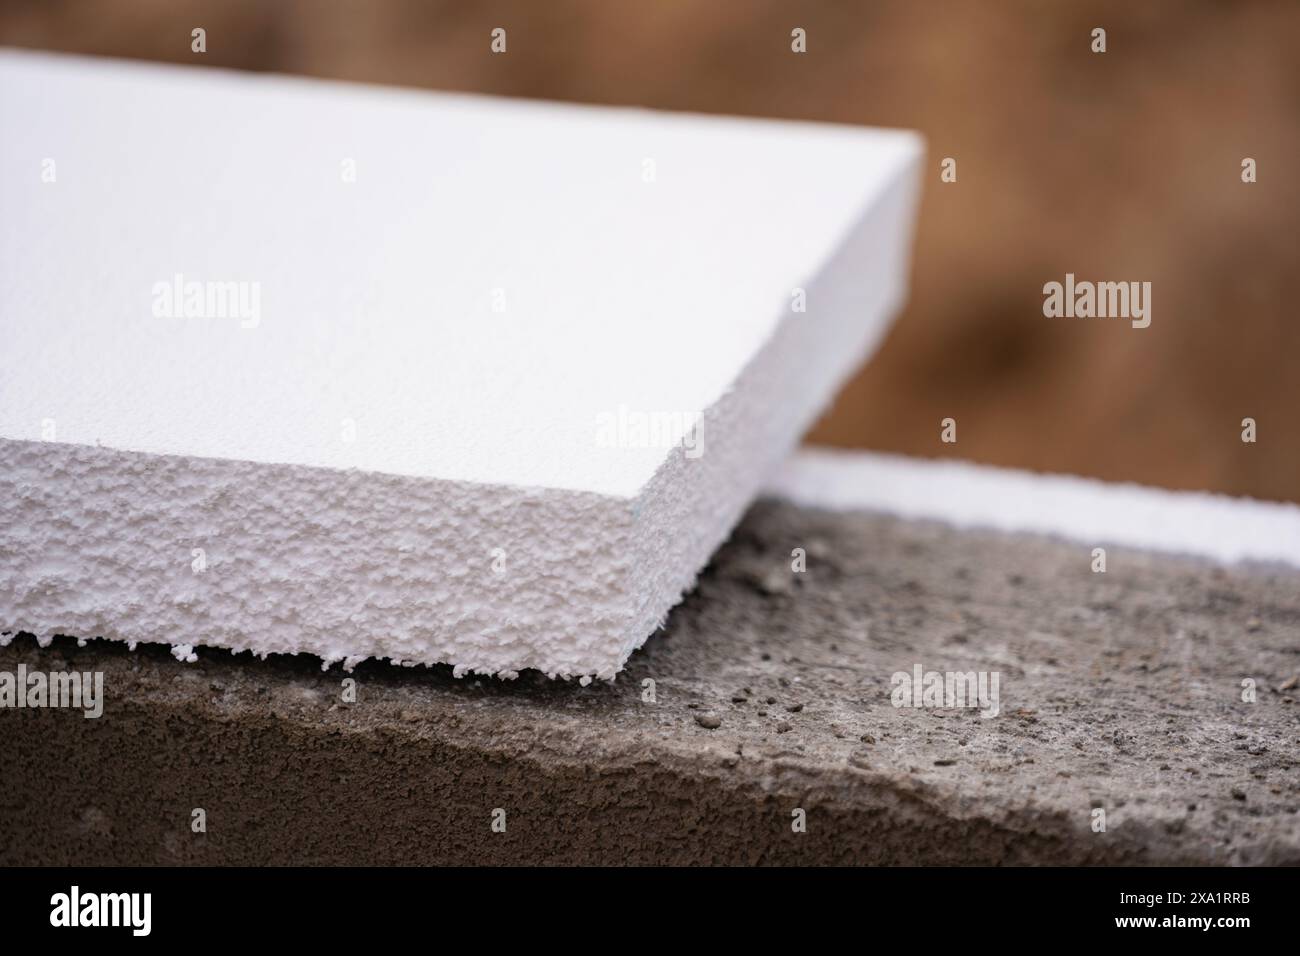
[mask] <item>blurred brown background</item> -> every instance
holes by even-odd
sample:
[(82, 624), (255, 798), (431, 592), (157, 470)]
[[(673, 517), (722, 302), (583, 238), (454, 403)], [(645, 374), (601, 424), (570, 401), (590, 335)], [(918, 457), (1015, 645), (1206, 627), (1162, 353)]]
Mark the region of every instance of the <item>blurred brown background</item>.
[[(917, 128), (927, 136), (930, 149), (910, 304), (886, 343), (810, 436), (814, 441), (1300, 501), (1300, 342), (1294, 289), (1300, 254), (1300, 2), (1050, 2), (1046, 0), (902, 0), (797, 3), (786, 0), (354, 0), (100, 0), (96, 2), (0, 0), (0, 44), (496, 94)], [(1047, 319), (1042, 314), (1042, 285), (1069, 272), (1082, 279), (1152, 281), (1152, 325), (1136, 331), (1124, 320)], [(499, 25), (508, 30), (508, 54), (489, 53), (489, 32)], [(950, 156), (958, 162), (958, 182), (940, 183), (939, 159)], [(940, 443), (940, 419), (958, 420), (958, 444)], [(207, 29), (208, 53), (190, 53), (190, 29)], [(1240, 420), (1258, 420), (1258, 443), (1240, 442)], [(1109, 52), (1090, 52), (1090, 31), (1105, 27)], [(807, 30), (808, 53), (789, 51), (793, 27)], [(1258, 161), (1258, 183), (1241, 183), (1241, 160)]]

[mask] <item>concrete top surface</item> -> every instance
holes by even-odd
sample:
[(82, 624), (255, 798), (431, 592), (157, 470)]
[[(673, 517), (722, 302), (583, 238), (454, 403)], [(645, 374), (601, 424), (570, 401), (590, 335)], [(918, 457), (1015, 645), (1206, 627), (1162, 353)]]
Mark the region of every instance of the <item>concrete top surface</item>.
[[(1166, 863), (1300, 863), (1300, 572), (1278, 566), (1233, 566), (1110, 548), (1105, 573), (1093, 572), (1091, 547), (1042, 537), (973, 531), (867, 513), (840, 514), (765, 500), (754, 507), (664, 629), (637, 652), (615, 682), (579, 686), (527, 673), (516, 681), (452, 678), (449, 668), (399, 668), (371, 662), (349, 674), (308, 657), (257, 659), (200, 649), (198, 663), (181, 664), (163, 649), (57, 639), (44, 650), (24, 635), (0, 651), (0, 669), (103, 671), (105, 710), (97, 720), (70, 709), (0, 710), (0, 863)], [(899, 676), (972, 671), (998, 698), (970, 708), (903, 695)]]

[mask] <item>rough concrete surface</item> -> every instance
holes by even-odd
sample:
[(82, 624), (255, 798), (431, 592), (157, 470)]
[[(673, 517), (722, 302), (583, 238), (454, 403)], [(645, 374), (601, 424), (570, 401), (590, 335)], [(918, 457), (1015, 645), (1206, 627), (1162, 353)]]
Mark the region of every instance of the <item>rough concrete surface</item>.
[[(58, 639), (44, 650), (24, 635), (0, 651), (0, 668), (103, 670), (106, 704), (99, 720), (68, 709), (0, 710), (0, 863), (346, 863), (772, 863), (1245, 864), (1300, 863), (1300, 686), (1300, 571), (1275, 567), (1231, 568), (1111, 548), (1106, 574), (1091, 572), (1091, 547), (1047, 539), (972, 532), (870, 514), (835, 514), (764, 501), (755, 506), (663, 630), (637, 652), (616, 682), (581, 686), (527, 674), (515, 682), (452, 678), (449, 668), (398, 668), (372, 661), (349, 674), (308, 657), (261, 660), (200, 649), (198, 664), (180, 664), (164, 649)], [(972, 709), (894, 708), (890, 675), (918, 664), (927, 670), (999, 672), (1000, 714), (988, 720)], [(342, 681), (356, 679), (357, 702), (341, 703)], [(807, 571), (790, 570), (794, 548), (807, 551)], [(206, 811), (206, 833), (191, 832), (193, 809)], [(1256, 682), (1256, 702), (1242, 701), (1243, 678)], [(792, 829), (796, 807), (806, 812), (806, 833)], [(492, 830), (496, 808), (505, 810), (505, 833)], [(1105, 810), (1106, 832), (1094, 832), (1095, 809)]]

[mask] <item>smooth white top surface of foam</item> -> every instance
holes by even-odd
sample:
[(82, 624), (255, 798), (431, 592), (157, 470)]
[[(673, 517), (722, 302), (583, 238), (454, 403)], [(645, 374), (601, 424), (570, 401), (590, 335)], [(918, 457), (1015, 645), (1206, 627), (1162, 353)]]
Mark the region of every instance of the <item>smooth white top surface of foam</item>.
[(1227, 563), (1242, 561), (1280, 562), (1300, 566), (1300, 506), (1202, 493), (1182, 492), (1061, 475), (1047, 475), (948, 460), (925, 460), (885, 454), (806, 448), (790, 458), (768, 484), (766, 493), (805, 505), (840, 510), (882, 511), (907, 518), (939, 520), (956, 526), (1053, 535), (1097, 545), (1117, 544), (1157, 551), (1188, 554)]
[[(606, 453), (597, 440), (599, 416), (620, 411), (695, 414), (722, 396), (790, 308), (792, 288), (809, 280), (845, 236), (867, 200), (916, 157), (918, 140), (906, 133), (408, 92), (258, 75), (9, 52), (0, 59), (0, 438), (37, 439), (52, 420), (58, 441), (156, 453), (365, 470), (400, 475), (635, 495), (667, 456), (663, 446)], [(258, 312), (224, 317), (158, 317), (158, 287), (189, 282), (257, 284)]]

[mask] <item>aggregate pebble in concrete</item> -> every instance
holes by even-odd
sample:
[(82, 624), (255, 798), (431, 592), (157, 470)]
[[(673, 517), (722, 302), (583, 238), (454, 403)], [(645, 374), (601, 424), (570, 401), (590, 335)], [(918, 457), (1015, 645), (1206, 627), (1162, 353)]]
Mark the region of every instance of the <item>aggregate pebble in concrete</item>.
[[(449, 668), (399, 668), (371, 662), (348, 674), (307, 657), (259, 660), (200, 649), (198, 664), (180, 664), (163, 648), (126, 649), (62, 638), (43, 651), (27, 636), (0, 650), (0, 669), (69, 667), (105, 671), (106, 713), (96, 721), (69, 710), (0, 710), (0, 863), (1224, 863), (1300, 863), (1300, 571), (1273, 567), (1218, 568), (1203, 562), (1109, 549), (1106, 574), (1091, 572), (1091, 545), (956, 530), (877, 515), (832, 514), (765, 501), (754, 508), (684, 602), (612, 685), (552, 682), (530, 673), (513, 682), (452, 678)], [(918, 664), (926, 670), (999, 672), (1000, 714), (990, 720), (967, 708), (894, 708), (890, 676)], [(207, 833), (191, 832), (192, 809), (206, 810)], [(807, 553), (807, 571), (790, 571), (794, 547)], [(348, 677), (356, 681), (355, 704), (340, 696)], [(1242, 701), (1244, 678), (1255, 682), (1255, 703)], [(806, 833), (792, 828), (797, 809), (805, 810)], [(504, 810), (505, 832), (491, 828), (497, 809)]]

